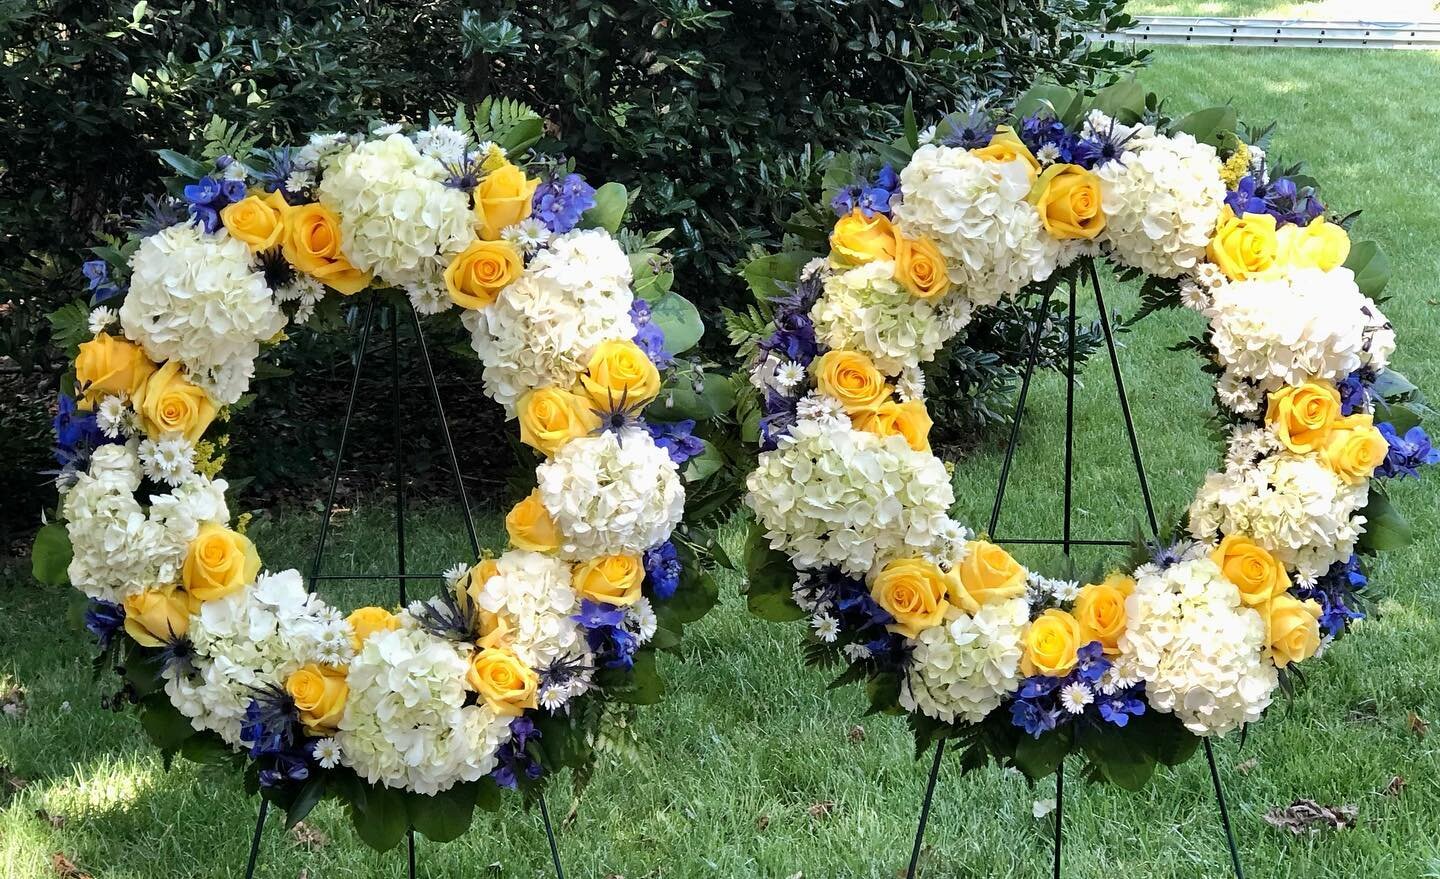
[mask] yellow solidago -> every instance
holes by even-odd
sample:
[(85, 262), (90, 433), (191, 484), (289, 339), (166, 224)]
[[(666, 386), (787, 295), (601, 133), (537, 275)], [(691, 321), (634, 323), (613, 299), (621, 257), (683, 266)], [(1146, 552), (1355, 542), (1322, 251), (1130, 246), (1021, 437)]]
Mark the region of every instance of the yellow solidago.
[(1222, 168), (1221, 176), (1227, 190), (1235, 189), (1240, 179), (1249, 172), (1250, 154), (1248, 146), (1242, 141), (1238, 141), (1236, 149), (1225, 162)]
[(498, 145), (492, 142), (487, 142), (481, 146), (485, 156), (481, 163), (481, 170), (487, 173), (503, 166), (507, 161), (506, 151)]
[(233, 530), (242, 535), (246, 533), (249, 525), (253, 519), (253, 513), (246, 512), (239, 515), (236, 520)]
[(221, 436), (217, 441), (203, 440), (196, 444), (195, 470), (208, 478), (215, 478), (221, 470), (226, 460), (226, 454), (222, 451), (228, 444), (230, 437), (226, 434)]

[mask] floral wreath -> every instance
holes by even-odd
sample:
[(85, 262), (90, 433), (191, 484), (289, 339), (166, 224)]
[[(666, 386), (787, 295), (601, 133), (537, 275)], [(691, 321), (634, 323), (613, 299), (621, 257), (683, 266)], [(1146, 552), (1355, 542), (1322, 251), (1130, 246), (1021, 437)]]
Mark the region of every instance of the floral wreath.
[[(654, 657), (715, 602), (715, 584), (699, 565), (704, 550), (680, 535), (688, 481), (707, 474), (714, 453), (692, 430), (710, 414), (694, 390), (693, 366), (676, 358), (700, 338), (699, 314), (670, 288), (672, 274), (655, 246), (664, 236), (620, 232), (628, 194), (615, 182), (593, 189), (566, 161), (534, 151), (542, 120), (518, 103), (489, 101), (447, 123), (409, 132), (390, 124), (363, 135), (317, 134), (301, 147), (256, 151), (223, 126), (210, 132), (204, 163), (167, 151), (183, 201), (158, 202), (138, 232), (109, 242), (85, 268), (91, 295), (53, 317), (73, 357), (56, 418), (61, 497), (57, 518), (37, 537), (34, 566), (43, 581), (69, 583), (89, 597), (84, 621), (140, 711), (144, 728), (165, 752), (243, 764), (248, 782), (298, 820), (325, 795), (344, 799), (367, 843), (389, 848), (409, 825), (438, 840), (463, 833), (475, 805), (496, 808), (499, 788), (522, 788), (528, 799), (562, 766), (585, 778), (597, 743), (615, 735), (614, 703), (654, 703), (662, 691)], [(258, 356), (294, 325), (339, 309), (366, 288), (387, 297), (406, 296), (416, 311), (466, 331), (483, 365), (484, 391), (518, 421), (521, 440), (541, 455), (534, 491), (506, 516), (510, 550), (452, 568), (440, 596), (399, 609), (366, 606), (347, 615), (309, 591), (297, 571), (270, 572), (228, 507), (222, 469), (227, 414), (245, 403)]]
[[(968, 768), (993, 759), (1038, 778), (1053, 772), (1067, 753), (1082, 753), (1098, 777), (1138, 789), (1158, 766), (1185, 761), (1200, 740), (1257, 721), (1297, 669), (1366, 614), (1362, 555), (1403, 545), (1410, 534), (1382, 485), (1440, 459), (1418, 422), (1427, 410), (1413, 385), (1388, 367), (1395, 336), (1375, 300), (1389, 273), (1374, 243), (1350, 243), (1351, 216), (1330, 220), (1311, 179), (1268, 160), (1268, 133), (1240, 130), (1231, 108), (1213, 108), (1173, 121), (1130, 79), (1090, 96), (1052, 85), (1033, 87), (1008, 114), (952, 114), (922, 133), (908, 112), (904, 137), (865, 154), (840, 157), (828, 175), (825, 205), (795, 220), (787, 249), (743, 266), (759, 305), (729, 322), (751, 363), (752, 394), (738, 405), (747, 435), (761, 447), (746, 498), (756, 517), (746, 548), (749, 607), (768, 620), (808, 619), (807, 662), (845, 668), (835, 683), (865, 682), (872, 710), (907, 714), (920, 751), (942, 736), (960, 741)], [(930, 448), (922, 366), (969, 321), (986, 319), (986, 307), (1066, 278), (1084, 260), (1109, 259), (1122, 279), (1142, 279), (1142, 313), (1179, 304), (1205, 315), (1207, 331), (1188, 343), (1215, 379), (1216, 419), (1226, 436), (1223, 468), (1207, 475), (1172, 542), (1144, 542), (1130, 559), (1081, 582), (1042, 576), (952, 518), (952, 479)]]

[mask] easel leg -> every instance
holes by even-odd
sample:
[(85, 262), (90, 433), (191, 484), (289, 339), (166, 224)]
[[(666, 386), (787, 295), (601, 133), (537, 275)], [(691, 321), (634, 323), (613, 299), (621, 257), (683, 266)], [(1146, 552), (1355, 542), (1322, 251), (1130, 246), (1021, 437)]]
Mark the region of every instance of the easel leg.
[(1236, 879), (1244, 879), (1244, 874), (1235, 838), (1233, 833), (1222, 784), (1210, 739), (1205, 737), (1203, 744), (1223, 828), (1226, 838), (1233, 869)]
[(915, 876), (922, 847), (924, 835), (942, 762), (945, 746), (945, 738), (936, 742), (935, 753), (922, 802), (922, 806), (912, 848), (912, 852), (906, 874), (906, 879), (911, 879)]
[(260, 845), (264, 826), (268, 815), (269, 801), (262, 796), (260, 802), (256, 823), (251, 842), (245, 875), (246, 879), (253, 879), (257, 864)]
[(1064, 760), (1062, 759), (1056, 773), (1056, 803), (1054, 825), (1053, 864), (1053, 879), (1060, 879), (1062, 872), (1062, 850), (1064, 803)]

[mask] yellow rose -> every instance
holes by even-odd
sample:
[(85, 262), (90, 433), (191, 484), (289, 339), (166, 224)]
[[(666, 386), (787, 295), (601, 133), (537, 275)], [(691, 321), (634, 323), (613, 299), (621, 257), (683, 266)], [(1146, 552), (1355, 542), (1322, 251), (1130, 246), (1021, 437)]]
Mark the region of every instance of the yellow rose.
[(182, 581), (187, 592), (199, 601), (210, 601), (225, 597), (253, 582), (260, 568), (260, 559), (254, 545), (247, 537), (219, 524), (208, 523), (201, 526), (197, 535), (190, 543), (182, 567)]
[(125, 632), (142, 647), (160, 647), (188, 633), (191, 612), (198, 609), (195, 602), (183, 592), (172, 586), (148, 589), (127, 595), (123, 602), (125, 615), (124, 626)]
[(101, 332), (80, 345), (75, 362), (77, 400), (77, 407), (88, 411), (103, 397), (113, 395), (136, 396), (157, 367), (146, 355), (142, 347), (125, 339)]
[(1365, 481), (1384, 460), (1388, 452), (1388, 443), (1373, 423), (1373, 416), (1368, 413), (1356, 413), (1336, 421), (1322, 452), (1322, 457), (1327, 466), (1348, 484), (1355, 485)]
[(1274, 268), (1278, 254), (1278, 246), (1275, 216), (1268, 214), (1243, 214), (1237, 217), (1227, 205), (1222, 211), (1215, 233), (1207, 247), (1208, 258), (1231, 280), (1241, 280), (1264, 275)]
[(501, 648), (487, 648), (478, 651), (472, 656), (466, 678), (468, 685), (482, 697), (490, 708), (498, 715), (512, 717), (522, 715), (524, 710), (538, 707), (537, 694), (539, 678), (513, 651)]
[(987, 146), (971, 149), (971, 153), (986, 160), (998, 162), (1010, 162), (1018, 159), (1024, 162), (1029, 177), (1033, 182), (1040, 171), (1040, 164), (1028, 148), (1009, 125), (999, 125)]
[(588, 435), (600, 427), (601, 419), (588, 399), (555, 386), (525, 392), (518, 400), (517, 409), (521, 440), (547, 456), (552, 456), (570, 439)]
[(937, 246), (927, 238), (898, 237), (895, 255), (895, 276), (914, 297), (925, 299), (937, 299), (948, 292), (951, 285), (945, 261)]
[(231, 236), (245, 243), (254, 251), (266, 251), (279, 244), (284, 232), (284, 218), (281, 211), (273, 203), (257, 195), (249, 195), (240, 201), (231, 203), (221, 210), (220, 219)]
[(366, 639), (373, 634), (384, 631), (392, 631), (399, 627), (399, 618), (388, 610), (380, 607), (370, 606), (356, 609), (347, 618), (347, 623), (351, 626), (352, 632), (351, 641), (356, 652), (361, 650)]
[(497, 613), (481, 610), (477, 619), (478, 629), (481, 636), (478, 641), (478, 645), (483, 649), (509, 647), (513, 629), (508, 617)]
[(1329, 382), (1321, 380), (1308, 380), (1301, 385), (1285, 387), (1270, 393), (1265, 416), (1266, 422), (1282, 445), (1293, 452), (1305, 454), (1323, 446), (1341, 413), (1341, 397), (1335, 386)]
[(633, 409), (654, 399), (660, 392), (661, 382), (658, 370), (641, 348), (634, 341), (617, 339), (602, 342), (590, 356), (585, 373), (580, 376), (581, 386), (595, 405), (606, 410), (622, 406)]
[(870, 592), (875, 601), (894, 618), (895, 622), (886, 628), (912, 638), (924, 630), (941, 624), (950, 605), (946, 598), (950, 577), (929, 561), (918, 558), (904, 558), (889, 562), (872, 580)]
[(1027, 572), (1005, 549), (988, 541), (974, 540), (967, 543), (967, 555), (957, 567), (957, 579), (951, 595), (952, 601), (968, 614), (975, 614), (981, 606), (1007, 600), (1025, 595), (1027, 586)]
[(181, 366), (178, 361), (169, 361), (151, 375), (135, 400), (135, 407), (147, 436), (154, 440), (166, 433), (179, 433), (192, 443), (197, 441), (213, 421), (218, 409), (206, 391), (186, 379), (180, 372)]
[(1075, 600), (1072, 613), (1081, 628), (1083, 644), (1099, 641), (1106, 655), (1119, 654), (1118, 640), (1125, 631), (1127, 620), (1125, 603), (1135, 586), (1135, 580), (1127, 575), (1113, 574), (1100, 583), (1086, 585), (1079, 592)]
[(1077, 239), (1092, 240), (1105, 228), (1106, 218), (1102, 211), (1099, 181), (1095, 174), (1079, 165), (1067, 164), (1055, 164), (1047, 168), (1033, 185), (1029, 198), (1036, 209), (1047, 232), (1056, 239)]
[(285, 688), (297, 708), (298, 718), (307, 734), (318, 736), (331, 734), (337, 730), (342, 716), (349, 690), (346, 678), (347, 669), (314, 663), (309, 663), (291, 673), (286, 680)]
[(1288, 269), (1312, 268), (1329, 271), (1343, 265), (1350, 252), (1350, 240), (1344, 228), (1318, 217), (1305, 226), (1289, 225), (1279, 228), (1277, 264)]
[(1224, 577), (1238, 588), (1243, 603), (1249, 606), (1261, 606), (1290, 588), (1290, 580), (1282, 562), (1250, 538), (1242, 535), (1226, 535), (1211, 555), (1211, 559), (1220, 569)]
[(573, 570), (573, 585), (576, 592), (583, 597), (598, 602), (619, 606), (633, 605), (641, 596), (641, 588), (645, 573), (640, 557), (633, 555), (611, 555), (601, 557), (576, 565)]
[(295, 269), (311, 276), (344, 295), (353, 295), (368, 286), (372, 275), (353, 266), (341, 252), (341, 234), (338, 214), (320, 204), (314, 203), (293, 207), (284, 212), (285, 230), (282, 247), (285, 258)]
[(858, 207), (837, 221), (830, 236), (832, 258), (837, 262), (852, 265), (858, 265), (878, 260), (895, 260), (899, 235), (886, 215), (877, 213), (868, 218)]
[(1052, 677), (1062, 677), (1069, 674), (1078, 662), (1077, 651), (1083, 644), (1080, 624), (1069, 612), (1050, 607), (1029, 625), (1023, 636), (1023, 652), (1021, 660), (1021, 669), (1026, 676), (1041, 674)]
[(494, 302), (502, 288), (514, 281), (523, 271), (523, 261), (516, 247), (505, 241), (477, 241), (472, 243), (449, 263), (444, 273), (446, 288), (452, 301), (463, 308), (478, 309), (486, 307)]
[(560, 542), (559, 534), (551, 516), (542, 502), (538, 488), (513, 507), (506, 517), (505, 524), (512, 545), (519, 549), (540, 552), (550, 552), (558, 549)]
[(859, 412), (851, 420), (856, 429), (873, 433), (881, 437), (896, 435), (904, 437), (911, 448), (917, 451), (930, 451), (928, 436), (933, 423), (922, 400), (912, 400), (901, 403), (886, 400), (876, 410)]
[(530, 216), (533, 195), (540, 182), (539, 178), (527, 178), (522, 170), (507, 161), (486, 174), (475, 189), (475, 208), (476, 228), (480, 238), (491, 241), (499, 239), (501, 230)]
[(883, 376), (866, 355), (860, 352), (836, 349), (830, 351), (815, 361), (813, 367), (818, 391), (839, 401), (847, 412), (853, 416), (858, 413), (875, 411), (889, 397), (890, 389)]
[(1272, 659), (1277, 667), (1284, 668), (1293, 662), (1301, 662), (1313, 656), (1318, 650), (1321, 639), (1318, 621), (1322, 613), (1320, 605), (1314, 600), (1301, 601), (1288, 594), (1282, 594), (1258, 609), (1267, 624), (1267, 639)]

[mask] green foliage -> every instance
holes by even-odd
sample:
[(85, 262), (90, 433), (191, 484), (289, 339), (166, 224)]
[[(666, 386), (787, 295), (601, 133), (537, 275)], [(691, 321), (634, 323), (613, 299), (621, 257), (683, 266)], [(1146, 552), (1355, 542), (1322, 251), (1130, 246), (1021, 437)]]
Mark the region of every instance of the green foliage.
[(67, 569), (73, 555), (72, 548), (65, 525), (58, 522), (51, 522), (40, 529), (36, 536), (31, 553), (32, 573), (36, 580), (43, 584), (54, 586), (68, 585)]

